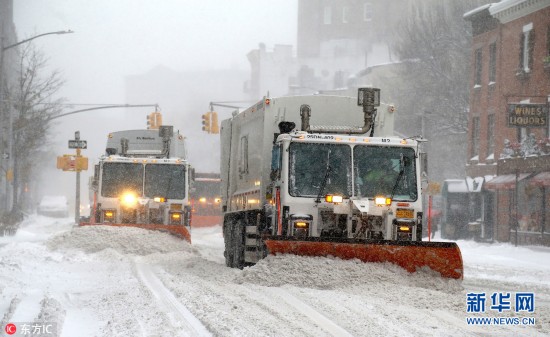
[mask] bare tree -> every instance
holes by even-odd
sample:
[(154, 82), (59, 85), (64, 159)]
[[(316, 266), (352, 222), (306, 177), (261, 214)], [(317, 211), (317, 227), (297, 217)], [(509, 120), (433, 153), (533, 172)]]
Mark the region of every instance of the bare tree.
[(403, 23), (398, 29), (398, 42), (393, 48), (401, 60), (405, 60), (405, 65), (401, 74), (411, 84), (410, 88), (413, 92), (413, 97), (421, 97), (423, 101), (423, 110), (428, 111), (435, 117), (433, 130), (435, 134), (447, 134), (451, 132), (465, 132), (467, 128), (467, 113), (469, 102), (469, 78), (470, 70), (471, 33), (470, 24), (463, 19), (464, 13), (487, 1), (476, 0), (454, 1), (447, 0), (439, 1), (424, 1), (425, 6), (423, 10)]
[[(437, 172), (439, 178), (464, 176), (463, 166), (456, 163), (465, 163), (465, 145), (468, 123), (470, 62), (471, 58), (471, 25), (462, 17), (465, 13), (490, 1), (484, 0), (464, 0), (460, 1), (444, 0), (425, 0), (413, 2), (418, 5), (413, 16), (403, 22), (397, 29), (396, 43), (393, 48), (397, 55), (403, 62), (399, 75), (407, 84), (407, 95), (409, 102), (405, 105), (415, 107), (417, 115), (423, 116), (425, 132), (431, 139), (428, 146), (432, 153), (431, 157), (443, 159), (431, 167), (432, 172)], [(435, 138), (446, 144), (433, 145)]]
[(31, 44), (26, 44), (20, 51), (17, 67), (18, 77), (14, 84), (7, 89), (7, 97), (14, 116), (13, 123), (14, 148), (13, 203), (12, 209), (16, 212), (21, 209), (22, 194), (33, 182), (35, 171), (43, 161), (39, 158), (48, 143), (52, 117), (60, 113), (64, 99), (55, 97), (64, 83), (58, 71), (47, 71), (47, 58)]

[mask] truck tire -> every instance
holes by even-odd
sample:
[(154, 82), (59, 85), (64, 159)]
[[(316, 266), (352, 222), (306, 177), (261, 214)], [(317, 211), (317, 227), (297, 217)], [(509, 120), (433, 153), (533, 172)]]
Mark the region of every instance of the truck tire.
[(233, 260), (232, 267), (235, 268), (243, 269), (244, 265), (244, 231), (245, 225), (243, 220), (239, 219), (233, 223), (233, 228), (232, 232), (234, 235), (232, 239), (233, 249), (233, 255), (232, 253)]
[(234, 237), (233, 239), (234, 234), (233, 229), (233, 222), (231, 218), (227, 219), (224, 219), (223, 230), (224, 242), (225, 248), (224, 252), (225, 262), (227, 267), (233, 268), (233, 251), (234, 251), (233, 247)]

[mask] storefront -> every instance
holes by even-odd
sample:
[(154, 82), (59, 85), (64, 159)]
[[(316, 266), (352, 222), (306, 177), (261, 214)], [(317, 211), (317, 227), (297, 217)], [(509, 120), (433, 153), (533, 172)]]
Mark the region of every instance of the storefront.
[(442, 238), (454, 240), (459, 239), (471, 239), (488, 241), (492, 240), (493, 234), (493, 207), (492, 196), (483, 191), (484, 177), (478, 177), (472, 178), (468, 177), (464, 179), (449, 179), (444, 181), (441, 193), (442, 199), (442, 216), (440, 221)]
[(496, 217), (495, 228), (495, 237), (496, 241), (516, 243), (520, 245), (550, 245), (550, 225), (547, 211), (550, 207), (550, 172), (535, 172), (531, 173), (506, 174), (497, 176), (484, 184), (484, 189), (494, 193)]

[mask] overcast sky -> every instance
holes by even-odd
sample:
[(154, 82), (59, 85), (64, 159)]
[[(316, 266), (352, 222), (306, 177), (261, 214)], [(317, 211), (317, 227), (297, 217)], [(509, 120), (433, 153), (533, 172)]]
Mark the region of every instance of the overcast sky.
[(262, 41), (269, 49), (275, 44), (288, 44), (295, 45), (296, 35), (297, 0), (242, 0), (236, 1), (216, 0), (14, 0), (14, 18), (19, 40), (46, 32), (71, 29), (75, 34), (46, 36), (35, 40), (35, 44), (50, 58), (50, 64), (63, 72), (68, 84), (64, 91), (69, 100), (88, 103), (103, 103), (105, 99), (117, 99), (116, 95), (124, 92), (121, 84), (123, 76), (143, 73), (158, 65), (164, 65), (175, 70), (240, 68), (250, 69), (245, 55)]
[[(215, 69), (250, 69), (246, 54), (264, 42), (269, 51), (276, 44), (296, 45), (297, 9), (297, 0), (240, 0), (236, 1), (216, 0), (14, 0), (14, 20), (19, 41), (42, 33), (71, 29), (73, 34), (44, 36), (32, 41), (49, 60), (48, 64), (61, 72), (66, 83), (60, 94), (72, 103), (125, 104), (160, 103), (161, 102), (126, 102), (124, 76), (142, 74), (160, 65), (177, 71)], [(145, 127), (145, 117), (152, 108), (132, 109), (138, 118), (114, 130), (110, 127), (110, 121), (123, 115), (116, 110), (104, 110), (74, 115), (60, 119), (54, 131), (53, 150), (58, 155), (74, 152), (67, 148), (67, 140), (74, 138), (74, 131), (79, 130), (83, 139), (88, 140), (88, 148), (83, 154), (90, 157), (90, 169), (104, 150), (104, 143), (108, 132), (131, 128)], [(48, 177), (49, 182), (57, 185), (55, 177), (61, 177), (64, 183), (71, 174), (54, 170)], [(83, 195), (87, 192), (86, 177), (83, 177)], [(55, 166), (55, 158), (46, 166)], [(70, 178), (70, 183), (74, 191), (74, 178)], [(72, 110), (84, 108), (76, 105)]]

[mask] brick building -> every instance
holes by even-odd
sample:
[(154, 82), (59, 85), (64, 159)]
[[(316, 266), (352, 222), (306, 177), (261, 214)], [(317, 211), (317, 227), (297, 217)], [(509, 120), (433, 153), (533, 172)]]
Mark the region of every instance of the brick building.
[(481, 199), (478, 222), (486, 234), (486, 238), (504, 242), (509, 241), (521, 244), (550, 244), (550, 129), (548, 107), (550, 103), (550, 0), (504, 0), (498, 3), (484, 5), (465, 14), (464, 18), (471, 22), (473, 34), (472, 46), (470, 96), (467, 175), (473, 178), (482, 176), (484, 183), (481, 192)]

